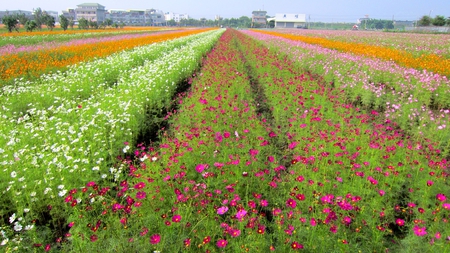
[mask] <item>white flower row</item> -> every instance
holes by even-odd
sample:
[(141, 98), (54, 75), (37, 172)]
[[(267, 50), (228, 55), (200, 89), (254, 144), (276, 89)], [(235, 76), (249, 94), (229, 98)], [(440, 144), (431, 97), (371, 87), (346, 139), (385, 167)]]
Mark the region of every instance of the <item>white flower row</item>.
[[(14, 203), (19, 206), (27, 206), (32, 202), (64, 196), (69, 189), (82, 186), (88, 181), (102, 179), (108, 174), (122, 170), (110, 170), (116, 156), (121, 153), (124, 141), (132, 143), (141, 125), (146, 119), (146, 110), (158, 110), (168, 102), (175, 91), (177, 83), (188, 76), (197, 68), (202, 57), (211, 48), (223, 31), (217, 30), (192, 36), (181, 46), (166, 47), (167, 49), (161, 57), (147, 61), (141, 66), (128, 70), (125, 63), (121, 71), (127, 75), (120, 75), (116, 86), (108, 86), (91, 94), (83, 100), (73, 97), (69, 92), (67, 97), (55, 97), (52, 106), (41, 108), (30, 108), (19, 120), (12, 119), (14, 115), (8, 116), (2, 115), (2, 121), (7, 123), (7, 127), (0, 130), (0, 145), (2, 149), (0, 160), (3, 169), (0, 175), (0, 192), (12, 198)], [(92, 63), (87, 63), (93, 71), (98, 71)], [(113, 174), (114, 179), (120, 180), (120, 175)], [(139, 49), (127, 53), (132, 54)], [(2, 109), (8, 109), (4, 104)]]

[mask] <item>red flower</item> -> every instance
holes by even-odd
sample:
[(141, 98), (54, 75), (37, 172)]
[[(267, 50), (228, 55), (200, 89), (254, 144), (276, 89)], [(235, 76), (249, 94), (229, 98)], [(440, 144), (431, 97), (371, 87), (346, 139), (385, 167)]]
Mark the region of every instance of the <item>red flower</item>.
[(299, 242), (294, 241), (291, 245), (291, 248), (295, 250), (299, 249), (303, 249), (304, 248), (303, 245), (298, 243)]

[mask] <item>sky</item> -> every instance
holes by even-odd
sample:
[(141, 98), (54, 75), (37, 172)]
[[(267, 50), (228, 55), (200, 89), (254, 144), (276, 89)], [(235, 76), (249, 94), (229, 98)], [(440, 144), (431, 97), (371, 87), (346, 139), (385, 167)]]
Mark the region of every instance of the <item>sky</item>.
[(100, 0), (96, 1), (68, 0), (41, 0), (43, 1), (29, 0), (11, 1), (1, 0), (0, 10), (31, 10), (39, 7), (43, 10), (61, 11), (70, 8), (76, 8), (76, 5), (84, 3), (98, 3), (104, 6), (108, 9), (159, 9), (165, 12), (184, 13), (188, 14), (192, 18), (198, 19), (202, 18), (213, 19), (218, 15), (224, 18), (238, 18), (242, 16), (246, 16), (251, 17), (253, 10), (265, 10), (269, 16), (275, 16), (276, 13), (305, 14), (307, 18), (312, 22), (322, 21), (323, 22), (355, 22), (359, 18), (364, 18), (367, 14), (369, 18), (395, 20), (416, 20), (425, 15), (429, 15), (432, 17), (439, 15), (450, 17), (450, 0), (258, 0), (161, 0), (157, 1), (151, 0), (134, 0), (130, 1), (122, 0)]

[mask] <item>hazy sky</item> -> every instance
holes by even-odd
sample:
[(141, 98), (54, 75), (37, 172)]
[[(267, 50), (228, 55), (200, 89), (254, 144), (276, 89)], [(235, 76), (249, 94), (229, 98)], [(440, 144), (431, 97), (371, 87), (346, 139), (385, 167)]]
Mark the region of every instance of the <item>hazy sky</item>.
[[(198, 19), (203, 17), (209, 19), (214, 19), (215, 15), (219, 15), (226, 18), (245, 16), (251, 16), (252, 10), (266, 10), (268, 15), (273, 16), (277, 13), (290, 13), (305, 14), (310, 17), (311, 21), (338, 22), (354, 22), (359, 18), (369, 15), (370, 18), (381, 19), (410, 20), (415, 20), (424, 15), (431, 15), (433, 17), (437, 15), (450, 16), (450, 0), (306, 0), (210, 0), (161, 0), (157, 1), (147, 0), (134, 0), (130, 1), (122, 0), (100, 0), (96, 1), (85, 1), (89, 3), (98, 3), (106, 7), (106, 9), (148, 9), (152, 8), (159, 9), (165, 12), (186, 13), (192, 17)], [(51, 10), (60, 12), (69, 8), (76, 8), (77, 4), (86, 3), (81, 0), (44, 0), (40, 1), (32, 0), (9, 1), (5, 0), (1, 0), (0, 10), (31, 10), (38, 7), (44, 10)]]

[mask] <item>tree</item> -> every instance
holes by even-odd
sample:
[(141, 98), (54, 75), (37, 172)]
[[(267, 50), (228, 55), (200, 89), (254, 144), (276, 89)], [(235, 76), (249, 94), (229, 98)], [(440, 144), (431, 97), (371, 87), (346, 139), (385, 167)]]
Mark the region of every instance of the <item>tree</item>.
[(12, 32), (12, 30), (17, 30), (15, 31), (19, 32), (18, 28), (18, 24), (19, 22), (15, 16), (11, 15), (7, 15), (2, 18), (2, 22), (9, 32)]
[(25, 27), (25, 25), (29, 19), (28, 18), (24, 13), (19, 13), (21, 14), (17, 14), (16, 19), (19, 21), (21, 25)]
[(68, 19), (68, 23), (69, 27), (73, 30), (73, 29), (75, 22), (73, 17), (69, 17)]
[(94, 29), (98, 29), (98, 23), (95, 21), (89, 20), (88, 23), (89, 27)]
[(418, 21), (418, 25), (421, 26), (430, 26), (431, 22), (432, 22), (432, 18), (426, 15), (422, 16)]
[(177, 24), (175, 20), (172, 19), (167, 21), (167, 26), (176, 26)]
[(432, 24), (435, 26), (444, 26), (446, 23), (445, 17), (443, 16), (438, 15), (432, 20)]
[(33, 20), (29, 20), (25, 23), (25, 27), (27, 32), (31, 32), (37, 28), (37, 23)]
[(113, 22), (111, 19), (106, 19), (104, 22), (105, 25), (108, 26), (112, 26)]
[(42, 8), (36, 8), (38, 9), (33, 9), (34, 22), (35, 21), (37, 25), (37, 27), (40, 31), (42, 27), (42, 23), (43, 24), (45, 23), (43, 18), (44, 14), (42, 10), (40, 9)]
[(46, 13), (45, 13), (42, 18), (43, 22), (43, 24), (45, 24), (46, 25), (48, 29), (52, 31), (55, 26), (55, 18), (52, 16), (51, 16)]
[(65, 16), (61, 14), (59, 17), (60, 17), (60, 22), (61, 28), (65, 31), (66, 31), (69, 25), (69, 21)]
[(86, 19), (82, 17), (82, 18), (79, 19), (78, 22), (79, 23), (78, 26), (79, 29), (89, 29), (89, 24), (87, 19), (86, 21)]

